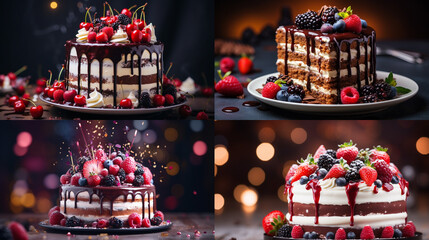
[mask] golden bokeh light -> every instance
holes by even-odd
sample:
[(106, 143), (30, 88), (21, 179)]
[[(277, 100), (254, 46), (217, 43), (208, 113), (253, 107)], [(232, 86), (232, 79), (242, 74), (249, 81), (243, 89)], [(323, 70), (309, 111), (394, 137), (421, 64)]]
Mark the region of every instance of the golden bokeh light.
[(21, 198), (21, 202), (22, 206), (27, 207), (25, 208), (30, 208), (34, 206), (35, 204), (35, 198), (33, 194), (34, 193), (28, 193), (24, 194)]
[(249, 206), (243, 205), (241, 205), (242, 207), (243, 212), (247, 214), (249, 214), (253, 213), (256, 209), (256, 205)]
[(214, 197), (215, 197), (214, 202), (215, 200), (215, 210), (219, 210), (223, 208), (224, 206), (225, 201), (223, 196), (220, 194), (216, 193)]
[(292, 165), (297, 163), (296, 161), (290, 160), (288, 161), (286, 161), (283, 166), (283, 170), (282, 173), (283, 177), (287, 177), (286, 176), (289, 170)]
[(296, 144), (301, 144), (305, 142), (307, 138), (307, 132), (302, 128), (296, 128), (291, 131), (291, 140)]
[(416, 148), (419, 153), (423, 155), (425, 155), (429, 154), (429, 138), (427, 137), (421, 137), (417, 140), (416, 144)]
[(241, 185), (237, 185), (234, 189), (233, 194), (236, 201), (241, 203), (241, 196), (245, 190), (249, 189), (248, 188), (246, 185), (240, 184)]
[(214, 176), (218, 175), (217, 174), (217, 170), (218, 170), (216, 165), (214, 165)]
[(44, 197), (39, 197), (38, 196), (36, 205), (37, 211), (37, 212), (41, 213), (45, 213), (49, 211), (49, 210), (52, 206), (52, 204), (50, 200), (48, 198)]
[(50, 8), (52, 9), (56, 9), (58, 7), (58, 3), (56, 1), (52, 1), (50, 4)]
[(256, 150), (256, 153), (258, 157), (261, 161), (268, 161), (273, 158), (274, 154), (275, 154), (275, 150), (273, 146), (269, 143), (265, 142), (259, 145)]
[(167, 163), (166, 167), (166, 171), (168, 175), (174, 176), (177, 175), (180, 169), (179, 165), (176, 162), (172, 161), (168, 163)]
[(261, 142), (273, 142), (276, 136), (276, 135), (273, 129), (269, 127), (265, 127), (261, 129), (258, 134), (258, 137)]
[(176, 129), (172, 128), (167, 128), (164, 132), (164, 136), (167, 141), (172, 142), (176, 141), (178, 137), (178, 133)]
[(255, 186), (258, 186), (262, 184), (265, 180), (265, 173), (263, 169), (258, 167), (253, 167), (248, 173), (248, 179), (251, 184)]
[(229, 157), (229, 153), (225, 146), (223, 145), (216, 145), (215, 148), (215, 154), (214, 152), (215, 160), (215, 164), (219, 166), (221, 166), (228, 162)]
[(258, 195), (255, 190), (249, 188), (242, 193), (240, 198), (243, 205), (244, 204), (246, 206), (253, 206), (257, 203), (258, 199)]
[(283, 194), (285, 193), (285, 187), (286, 186), (282, 185), (278, 188), (277, 194), (279, 199), (284, 202), (287, 202), (287, 195)]

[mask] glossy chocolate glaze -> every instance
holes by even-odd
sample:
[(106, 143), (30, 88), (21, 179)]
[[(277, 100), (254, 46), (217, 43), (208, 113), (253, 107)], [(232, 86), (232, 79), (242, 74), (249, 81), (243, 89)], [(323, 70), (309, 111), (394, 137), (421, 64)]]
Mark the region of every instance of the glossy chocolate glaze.
[[(144, 219), (145, 215), (145, 206), (144, 208), (145, 200), (145, 195), (148, 194), (149, 204), (148, 214), (147, 218), (150, 218), (150, 211), (151, 207), (150, 198), (150, 193), (153, 193), (153, 214), (156, 210), (156, 195), (155, 186), (151, 185), (147, 185), (139, 187), (128, 186), (124, 186), (102, 187), (104, 186), (90, 187), (75, 186), (69, 184), (65, 185), (61, 185), (60, 190), (60, 201), (64, 201), (64, 212), (66, 215), (67, 211), (66, 200), (70, 198), (70, 195), (73, 191), (74, 197), (74, 208), (77, 208), (78, 195), (83, 192), (88, 192), (89, 196), (89, 203), (92, 203), (92, 199), (93, 195), (98, 196), (100, 203), (100, 214), (102, 214), (103, 206), (104, 201), (110, 201), (110, 216), (113, 212), (113, 206), (114, 202), (118, 197), (123, 196), (125, 203), (127, 200), (127, 196), (130, 195), (132, 196), (132, 201), (134, 201), (136, 196), (139, 195), (142, 197), (142, 215)], [(64, 190), (64, 199), (62, 199), (62, 193)]]
[[(370, 27), (363, 28), (361, 34), (351, 33), (353, 32), (335, 33), (329, 34), (323, 33), (319, 30), (297, 29), (296, 26), (285, 27), (285, 39), (287, 45), (288, 39), (288, 33), (290, 33), (291, 41), (291, 51), (294, 51), (295, 32), (299, 32), (304, 34), (306, 38), (307, 61), (307, 65), (311, 66), (310, 55), (310, 51), (315, 54), (315, 37), (328, 37), (330, 41), (335, 43), (335, 50), (337, 54), (337, 90), (338, 102), (340, 102), (340, 78), (339, 78), (341, 62), (340, 54), (342, 43), (346, 44), (348, 56), (348, 76), (351, 77), (351, 51), (350, 47), (352, 42), (356, 41), (358, 42), (357, 53), (357, 60), (361, 56), (360, 49), (360, 44), (364, 41), (365, 51), (365, 84), (368, 85), (371, 77), (375, 84), (376, 76), (376, 72), (375, 68), (376, 62), (376, 34), (374, 29)], [(368, 58), (367, 60), (368, 44), (367, 44), (370, 39), (371, 43), (370, 68), (368, 73)], [(357, 81), (358, 91), (361, 88), (360, 71), (359, 63), (357, 63)], [(308, 91), (311, 91), (310, 73), (307, 77), (307, 87)], [(285, 63), (287, 66), (288, 54), (288, 49), (286, 44), (285, 59)], [(285, 74), (288, 75), (288, 69), (286, 65), (285, 70)]]
[[(148, 51), (150, 55), (149, 61), (152, 62), (152, 54), (155, 53), (157, 57), (161, 62), (161, 69), (158, 63), (156, 64), (157, 72), (157, 93), (159, 93), (160, 84), (162, 84), (163, 62), (163, 54), (164, 46), (162, 43), (158, 42), (154, 44), (144, 43), (130, 43), (126, 44), (108, 43), (77, 43), (76, 40), (70, 40), (65, 43), (66, 50), (65, 73), (66, 86), (68, 90), (70, 54), (72, 47), (75, 47), (78, 58), (78, 94), (80, 94), (80, 87), (81, 81), (80, 77), (81, 69), (81, 63), (82, 55), (85, 54), (88, 61), (88, 89), (90, 88), (90, 82), (91, 64), (93, 60), (99, 60), (99, 91), (101, 94), (103, 90), (102, 85), (103, 59), (106, 58), (110, 59), (114, 65), (114, 72), (113, 76), (114, 82), (114, 99), (114, 106), (117, 106), (116, 98), (117, 94), (117, 65), (122, 58), (122, 55), (125, 55), (125, 65), (129, 61), (133, 62), (135, 54), (138, 56), (139, 76), (139, 85), (138, 94), (139, 106), (140, 104), (140, 100), (142, 80), (141, 69), (141, 58), (144, 51)], [(131, 59), (128, 61), (128, 54), (131, 54)], [(133, 67), (129, 68), (133, 76)], [(88, 90), (88, 96), (89, 98), (90, 91)]]

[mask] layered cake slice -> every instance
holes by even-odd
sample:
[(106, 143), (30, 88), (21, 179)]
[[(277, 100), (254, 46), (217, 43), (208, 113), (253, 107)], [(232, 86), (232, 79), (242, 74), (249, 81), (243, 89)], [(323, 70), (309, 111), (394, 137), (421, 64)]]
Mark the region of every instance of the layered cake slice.
[(376, 37), (375, 30), (367, 25), (366, 21), (360, 19), (357, 15), (353, 14), (350, 8), (340, 11), (335, 7), (324, 7), (319, 12), (309, 11), (297, 16), (293, 26), (281, 26), (276, 30), (277, 53), (277, 70), (282, 75), (286, 75), (292, 79), (294, 84), (302, 86), (306, 93), (315, 97), (318, 102), (327, 104), (340, 103), (340, 95), (341, 89), (351, 86), (360, 90), (362, 86), (374, 83), (376, 79), (376, 70), (375, 49)]

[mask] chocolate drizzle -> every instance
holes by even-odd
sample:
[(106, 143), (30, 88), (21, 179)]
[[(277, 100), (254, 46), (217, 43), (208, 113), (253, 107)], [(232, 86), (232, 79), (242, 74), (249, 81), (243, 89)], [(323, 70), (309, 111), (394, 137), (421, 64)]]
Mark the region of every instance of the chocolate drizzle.
[[(77, 91), (80, 95), (81, 83), (81, 65), (82, 55), (85, 54), (87, 58), (88, 70), (87, 78), (88, 82), (88, 98), (90, 93), (91, 65), (93, 60), (99, 60), (99, 88), (98, 90), (101, 94), (103, 90), (102, 76), (103, 70), (103, 61), (105, 58), (110, 59), (113, 63), (114, 74), (113, 78), (114, 82), (114, 106), (117, 106), (116, 96), (117, 98), (117, 64), (121, 61), (123, 54), (125, 57), (125, 65), (128, 60), (128, 54), (131, 54), (131, 64), (133, 61), (134, 54), (138, 56), (139, 72), (138, 70), (139, 78), (138, 100), (140, 101), (141, 89), (142, 81), (141, 60), (144, 52), (147, 51), (150, 56), (150, 63), (153, 59), (153, 54), (155, 54), (158, 61), (156, 65), (157, 87), (157, 93), (159, 93), (160, 84), (162, 83), (163, 61), (162, 53), (164, 48), (163, 44), (158, 42), (154, 44), (144, 44), (136, 43), (122, 44), (108, 43), (104, 44), (94, 43), (77, 43), (74, 39), (66, 42), (65, 46), (66, 48), (66, 62), (65, 77), (67, 90), (69, 86), (70, 72), (69, 74), (70, 64), (70, 52), (73, 47), (76, 49), (78, 61), (78, 74), (77, 78), (78, 82), (78, 87)], [(132, 76), (133, 74), (133, 65), (132, 63), (130, 69)], [(159, 62), (161, 63), (161, 67), (159, 66)]]
[[(67, 207), (66, 202), (70, 197), (71, 193), (75, 194), (74, 195), (74, 208), (77, 208), (78, 195), (83, 192), (88, 192), (89, 198), (89, 203), (91, 204), (93, 199), (93, 195), (97, 195), (99, 199), (100, 209), (100, 215), (103, 211), (103, 201), (109, 201), (110, 205), (110, 215), (114, 214), (113, 213), (113, 208), (114, 202), (118, 197), (123, 196), (124, 198), (124, 202), (126, 202), (129, 195), (131, 195), (133, 201), (135, 201), (136, 196), (140, 195), (142, 199), (142, 213), (143, 219), (145, 216), (145, 207), (146, 197), (147, 195), (148, 207), (148, 214), (147, 218), (150, 218), (151, 214), (151, 206), (150, 199), (151, 195), (153, 198), (152, 215), (156, 210), (156, 197), (155, 186), (131, 187), (124, 186), (118, 187), (104, 187), (100, 186), (96, 187), (84, 187), (69, 185), (64, 185), (60, 187), (60, 201), (62, 200), (64, 204), (64, 214), (68, 213), (67, 212)], [(64, 198), (63, 198), (62, 190), (64, 193)]]

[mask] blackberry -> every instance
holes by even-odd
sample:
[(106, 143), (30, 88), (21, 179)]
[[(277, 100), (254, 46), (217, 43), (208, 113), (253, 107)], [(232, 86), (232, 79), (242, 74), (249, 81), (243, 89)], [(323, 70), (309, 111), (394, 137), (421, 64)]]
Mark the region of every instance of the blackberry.
[(390, 85), (388, 83), (384, 82), (378, 82), (380, 83), (376, 83), (374, 87), (375, 87), (375, 92), (378, 98), (381, 99), (387, 99), (390, 93), (391, 89)]
[(162, 222), (162, 221), (161, 217), (157, 216), (158, 217), (155, 217), (151, 219), (150, 220), (152, 226), (159, 226)]
[(322, 15), (321, 16), (322, 21), (326, 23), (329, 23), (333, 25), (336, 22), (335, 17), (335, 13), (337, 13), (339, 12), (337, 8), (335, 7), (328, 7), (328, 8), (324, 10)]
[(361, 92), (362, 96), (366, 96), (374, 94), (375, 92), (374, 86), (370, 85), (365, 85), (361, 88)]
[(327, 154), (334, 158), (335, 160), (336, 158), (336, 151), (331, 149), (328, 149), (325, 154)]
[(121, 228), (123, 225), (123, 221), (115, 217), (111, 218), (109, 220), (109, 226), (111, 226), (113, 228)]
[(305, 91), (301, 85), (294, 85), (296, 84), (289, 86), (289, 89), (288, 87), (287, 92), (291, 95), (297, 95), (301, 97), (302, 98), (306, 97), (305, 96)]
[(5, 240), (13, 240), (13, 236), (12, 236), (11, 232), (7, 226), (3, 225), (1, 225), (0, 228), (0, 239)]
[(137, 175), (134, 180), (133, 183), (134, 186), (140, 186), (144, 184), (144, 179), (142, 175)]
[(126, 175), (125, 170), (122, 168), (118, 171), (118, 174), (117, 174), (122, 182), (123, 180), (124, 182)]
[(83, 156), (79, 158), (78, 159), (78, 171), (82, 171), (83, 169), (84, 164), (88, 161), (90, 161), (90, 158), (86, 157), (87, 156)]
[(364, 96), (362, 100), (364, 103), (370, 103), (375, 102), (377, 101), (377, 97), (376, 94), (372, 94), (370, 95)]
[(121, 24), (117, 21), (112, 24), (112, 28), (115, 30), (119, 30), (118, 29), (120, 25)]
[(147, 92), (143, 92), (141, 93), (140, 102), (140, 107), (149, 108), (152, 106), (152, 105), (149, 93)]
[(329, 171), (335, 163), (336, 162), (334, 158), (330, 155), (326, 154), (322, 154), (319, 158), (317, 164), (319, 167), (319, 169), (323, 168)]
[(320, 28), (322, 24), (322, 20), (321, 18), (316, 12), (312, 11), (308, 11), (308, 12), (301, 14), (297, 15), (295, 21), (295, 25), (300, 29), (318, 29)]
[(162, 87), (162, 95), (164, 95), (168, 94), (172, 95), (175, 100), (176, 100), (176, 95), (177, 91), (176, 87), (172, 84), (163, 84)]
[(123, 161), (126, 157), (126, 155), (120, 151), (118, 151), (117, 156), (121, 157)]
[(144, 171), (141, 164), (139, 165), (138, 163), (136, 166), (136, 169), (134, 173), (136, 175), (143, 175)]
[(286, 224), (284, 224), (277, 232), (277, 236), (282, 237), (291, 237), (292, 227), (290, 225)]
[(352, 168), (350, 169), (346, 172), (345, 179), (349, 182), (356, 182), (360, 180), (360, 176), (358, 170)]
[(273, 76), (271, 76), (267, 78), (266, 83), (271, 82), (275, 82), (277, 79), (277, 77)]
[(355, 160), (351, 162), (349, 166), (349, 167), (354, 169), (358, 171), (363, 167), (365, 166), (364, 162), (360, 160)]
[(115, 176), (114, 176), (110, 174), (106, 176), (103, 180), (104, 185), (107, 186), (114, 186), (116, 182)]
[(118, 21), (116, 21), (123, 25), (127, 25), (131, 23), (131, 20), (127, 15), (123, 14), (119, 14), (118, 17)]
[(66, 226), (69, 227), (81, 226), (82, 225), (82, 221), (76, 217), (75, 216), (71, 216), (73, 217), (67, 218), (66, 222)]

